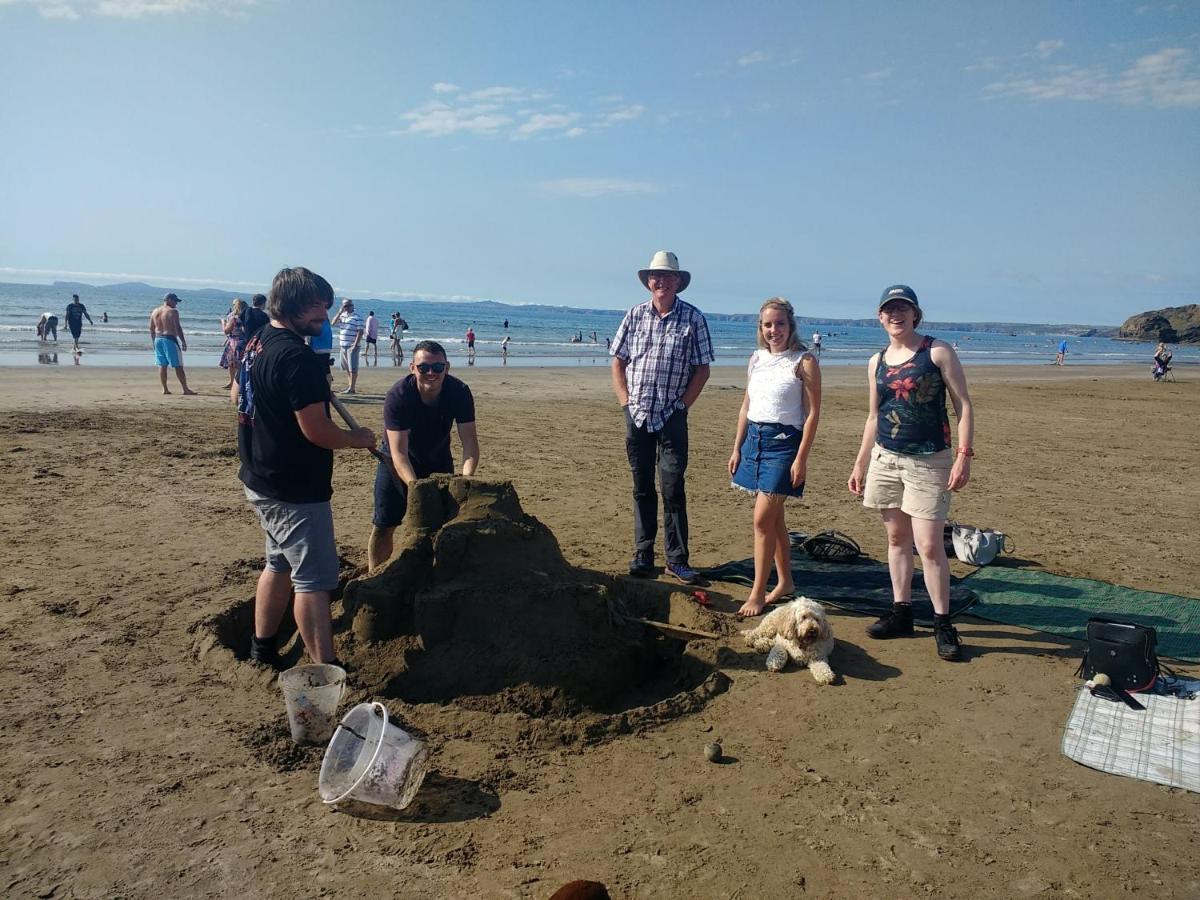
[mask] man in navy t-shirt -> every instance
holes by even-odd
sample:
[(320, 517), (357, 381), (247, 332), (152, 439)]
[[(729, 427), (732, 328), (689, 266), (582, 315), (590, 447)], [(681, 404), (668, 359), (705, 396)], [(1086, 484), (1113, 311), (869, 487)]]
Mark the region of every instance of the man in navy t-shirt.
[(436, 473), (453, 473), (454, 465), (450, 443), (451, 427), (456, 424), (464, 455), (462, 473), (466, 477), (475, 473), (480, 455), (476, 429), (473, 397), (468, 385), (448, 374), (449, 365), (444, 348), (436, 342), (425, 340), (415, 345), (410, 364), (410, 374), (393, 385), (386, 397), (384, 407), (385, 440), (381, 448), (390, 457), (404, 489), (398, 488), (386, 466), (381, 462), (377, 468), (373, 528), (368, 547), (369, 569), (385, 564), (392, 555), (394, 530), (403, 520), (407, 503), (407, 488), (415, 481)]
[(300, 267), (280, 270), (273, 281), (267, 305), (269, 321), (251, 337), (242, 365), (238, 400), (240, 472), (247, 499), (256, 511), (266, 535), (266, 565), (257, 584), (251, 660), (276, 667), (281, 665), (276, 646), (277, 631), (295, 589), (294, 610), (298, 629), (311, 660), (318, 663), (334, 662), (330, 605), (331, 591), (338, 586), (339, 572), (331, 509), (333, 449), (374, 447), (376, 435), (368, 428), (342, 430), (329, 418), (328, 368), (304, 342), (305, 336), (319, 333), (334, 292), (326, 279)]

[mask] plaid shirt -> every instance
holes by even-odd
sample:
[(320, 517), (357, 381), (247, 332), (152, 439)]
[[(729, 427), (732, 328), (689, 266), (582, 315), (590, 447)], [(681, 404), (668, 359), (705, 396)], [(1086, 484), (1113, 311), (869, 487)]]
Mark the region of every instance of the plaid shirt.
[(629, 410), (635, 424), (652, 432), (660, 431), (685, 392), (695, 367), (711, 363), (715, 359), (706, 319), (695, 306), (677, 298), (667, 316), (659, 317), (651, 300), (635, 306), (626, 314), (613, 339), (611, 354), (627, 362), (626, 374), (629, 390)]

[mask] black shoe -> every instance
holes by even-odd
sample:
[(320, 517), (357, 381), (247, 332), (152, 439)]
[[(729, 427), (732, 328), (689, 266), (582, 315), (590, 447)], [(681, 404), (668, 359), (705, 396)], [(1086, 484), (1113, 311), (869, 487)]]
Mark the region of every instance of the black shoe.
[(653, 554), (648, 552), (637, 552), (634, 556), (629, 565), (629, 575), (636, 577), (652, 577), (654, 573)]
[(911, 635), (914, 633), (912, 605), (898, 603), (893, 605), (891, 610), (866, 629), (868, 635), (873, 638), (880, 639), (886, 639), (901, 636)]
[(277, 651), (275, 638), (260, 641), (256, 636), (252, 636), (249, 658), (251, 662), (278, 670), (283, 669), (283, 662)]
[(934, 632), (938, 655), (942, 660), (956, 661), (961, 659), (961, 641), (954, 626), (947, 623), (935, 624)]

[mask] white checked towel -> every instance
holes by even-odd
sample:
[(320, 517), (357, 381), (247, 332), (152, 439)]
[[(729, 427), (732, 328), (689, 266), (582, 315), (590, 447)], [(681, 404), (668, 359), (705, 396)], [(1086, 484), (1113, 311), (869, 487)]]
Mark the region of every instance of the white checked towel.
[(1186, 700), (1170, 696), (1139, 694), (1133, 695), (1147, 707), (1144, 711), (1135, 710), (1124, 704), (1092, 696), (1088, 688), (1080, 688), (1064, 732), (1062, 750), (1066, 756), (1086, 766), (1107, 772), (1200, 792), (1200, 699)]

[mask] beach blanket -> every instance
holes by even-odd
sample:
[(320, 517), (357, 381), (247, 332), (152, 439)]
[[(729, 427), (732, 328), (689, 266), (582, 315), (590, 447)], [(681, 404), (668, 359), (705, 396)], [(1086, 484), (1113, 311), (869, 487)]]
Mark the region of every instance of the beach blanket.
[(1064, 731), (1061, 751), (1069, 758), (1086, 766), (1102, 771), (1200, 792), (1200, 699), (1185, 700), (1174, 697), (1139, 693), (1135, 697), (1146, 706), (1146, 710), (1134, 710), (1124, 704), (1092, 696), (1089, 690), (1081, 687)]
[(1087, 618), (1098, 615), (1142, 624), (1155, 628), (1158, 635), (1158, 654), (1162, 657), (1187, 661), (1200, 661), (1200, 600), (1175, 595), (1143, 591), (1088, 579), (1072, 578), (1037, 570), (994, 565), (980, 569), (962, 579), (962, 584), (974, 592), (979, 601), (971, 608), (971, 615), (1005, 624), (1020, 626), (1084, 641)]
[[(887, 564), (865, 558), (845, 562), (815, 560), (793, 546), (791, 554), (791, 566), (797, 593), (843, 610), (879, 616), (891, 609), (893, 596)], [(701, 572), (706, 578), (749, 586), (753, 584), (754, 566), (752, 558), (727, 563)], [(933, 607), (917, 576), (914, 580), (912, 596), (914, 620), (930, 626), (933, 620)], [(975, 599), (972, 591), (956, 583), (951, 584), (951, 615), (957, 615), (971, 606)]]

